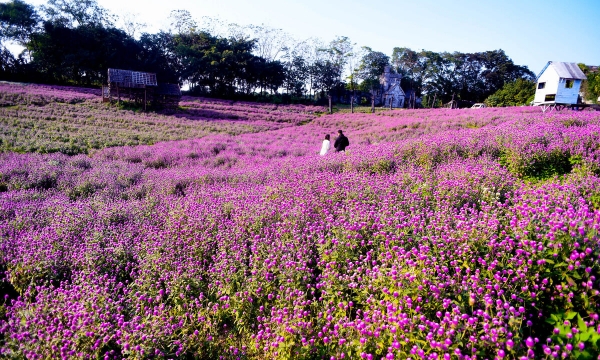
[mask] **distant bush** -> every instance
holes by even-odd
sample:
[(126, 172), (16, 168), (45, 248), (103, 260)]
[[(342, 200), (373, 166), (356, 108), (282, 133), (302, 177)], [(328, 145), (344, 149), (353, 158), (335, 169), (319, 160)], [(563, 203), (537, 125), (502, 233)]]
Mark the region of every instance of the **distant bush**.
[(488, 106), (497, 107), (513, 106), (530, 105), (534, 98), (535, 94), (535, 84), (533, 81), (522, 79), (517, 79), (516, 81), (506, 84), (499, 90), (487, 98), (485, 102)]

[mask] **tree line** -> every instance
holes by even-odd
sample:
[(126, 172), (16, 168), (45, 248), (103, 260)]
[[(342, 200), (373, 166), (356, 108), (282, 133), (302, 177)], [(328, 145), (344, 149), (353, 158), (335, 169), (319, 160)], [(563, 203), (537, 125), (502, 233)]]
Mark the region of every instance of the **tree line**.
[[(421, 106), (430, 107), (459, 99), (482, 102), (509, 84), (519, 83), (533, 89), (534, 74), (525, 66), (516, 65), (502, 49), (475, 53), (418, 51), (403, 47), (394, 47), (391, 56), (365, 46), (359, 47), (348, 38), (341, 36), (327, 42), (317, 39), (297, 40), (281, 30), (264, 26), (227, 24), (215, 19), (206, 18), (201, 27), (187, 10), (171, 11), (169, 28), (153, 33), (143, 32), (144, 26), (131, 14), (113, 15), (94, 0), (49, 0), (47, 4), (37, 8), (21, 0), (11, 0), (0, 5), (0, 42), (0, 79), (17, 81), (96, 86), (106, 82), (107, 67), (157, 73), (159, 81), (186, 85), (192, 93), (208, 96), (235, 98), (282, 96), (290, 99), (311, 101), (331, 95), (339, 102), (349, 101), (351, 95), (361, 94), (367, 97), (379, 86), (379, 77), (386, 66), (403, 75), (401, 84), (407, 95), (407, 106), (416, 106), (416, 99), (421, 99)], [(24, 51), (15, 56), (5, 47), (9, 43), (21, 45)]]

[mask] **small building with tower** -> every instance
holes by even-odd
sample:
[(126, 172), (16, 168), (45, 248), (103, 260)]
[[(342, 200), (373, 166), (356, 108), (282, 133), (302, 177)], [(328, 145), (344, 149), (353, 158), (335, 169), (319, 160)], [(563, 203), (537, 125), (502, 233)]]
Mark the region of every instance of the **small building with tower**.
[(383, 73), (380, 77), (379, 82), (380, 80), (381, 88), (375, 93), (375, 105), (396, 108), (403, 108), (406, 94), (401, 87), (400, 83), (403, 75), (391, 72), (390, 66), (386, 66)]

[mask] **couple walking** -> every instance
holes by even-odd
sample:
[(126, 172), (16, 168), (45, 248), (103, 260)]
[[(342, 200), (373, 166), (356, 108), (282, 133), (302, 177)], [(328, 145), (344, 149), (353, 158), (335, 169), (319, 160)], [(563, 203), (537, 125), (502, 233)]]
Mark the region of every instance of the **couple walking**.
[[(334, 147), (336, 152), (345, 152), (345, 148), (349, 145), (349, 141), (347, 137), (343, 134), (342, 130), (338, 130), (338, 136), (334, 143)], [(321, 147), (320, 155), (322, 156), (326, 155), (330, 148), (330, 136), (331, 135), (327, 134), (322, 144), (322, 149)]]

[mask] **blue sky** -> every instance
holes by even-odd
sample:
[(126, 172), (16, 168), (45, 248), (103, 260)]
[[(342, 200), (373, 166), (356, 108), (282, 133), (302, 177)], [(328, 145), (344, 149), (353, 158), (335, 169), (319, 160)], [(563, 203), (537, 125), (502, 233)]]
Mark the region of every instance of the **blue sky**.
[[(548, 61), (582, 62), (591, 65), (600, 65), (600, 0), (510, 0), (496, 1), (474, 0), (451, 0), (394, 1), (372, 0), (365, 1), (319, 0), (285, 1), (279, 0), (145, 0), (141, 1), (97, 0), (99, 4), (115, 13), (124, 12), (137, 13), (139, 20), (148, 24), (147, 32), (154, 32), (167, 27), (167, 18), (171, 10), (182, 9), (188, 10), (198, 21), (204, 16), (217, 17), (224, 21), (245, 24), (263, 24), (282, 29), (298, 39), (317, 37), (327, 42), (338, 36), (347, 36), (359, 46), (367, 46), (390, 55), (394, 47), (408, 47), (414, 50), (476, 52), (488, 50), (503, 49), (516, 64), (527, 65), (536, 75)], [(33, 5), (45, 4), (45, 0), (24, 0)]]

